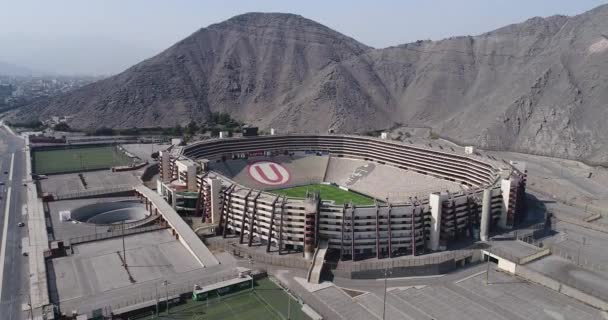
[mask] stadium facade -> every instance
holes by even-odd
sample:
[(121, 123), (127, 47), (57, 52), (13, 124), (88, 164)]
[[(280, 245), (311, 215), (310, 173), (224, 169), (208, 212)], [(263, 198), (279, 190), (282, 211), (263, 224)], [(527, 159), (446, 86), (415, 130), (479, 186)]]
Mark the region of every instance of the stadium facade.
[[(525, 164), (507, 163), (488, 157), (408, 144), (402, 142), (363, 136), (302, 134), (298, 135), (275, 135), (206, 140), (161, 154), (160, 175), (157, 191), (178, 209), (189, 211), (216, 225), (217, 234), (239, 238), (240, 243), (248, 245), (261, 244), (269, 251), (301, 251), (309, 260), (320, 245), (338, 251), (341, 259), (386, 258), (445, 250), (452, 241), (465, 238), (486, 240), (490, 231), (495, 228), (508, 229), (516, 227), (523, 217), (526, 180)], [(290, 198), (238, 183), (224, 173), (213, 170), (213, 164), (238, 159), (245, 159), (252, 164), (282, 156), (294, 156), (299, 154), (354, 159), (389, 166), (461, 185), (459, 191), (437, 190), (403, 200), (377, 199), (374, 205), (335, 204), (312, 192), (304, 198)], [(270, 185), (282, 179), (289, 180), (279, 166), (275, 167), (269, 166), (249, 172), (254, 175), (261, 175)]]

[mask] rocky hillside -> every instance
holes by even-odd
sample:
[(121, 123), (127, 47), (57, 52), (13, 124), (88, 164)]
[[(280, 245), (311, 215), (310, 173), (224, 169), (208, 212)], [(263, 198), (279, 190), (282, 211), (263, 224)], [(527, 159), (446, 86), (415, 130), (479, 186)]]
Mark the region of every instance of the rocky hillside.
[(608, 4), (574, 17), (559, 16), (536, 18), (476, 36), (458, 37), (437, 41), (424, 41), (381, 49), (373, 49), (317, 23), (296, 15), (269, 13), (244, 14), (200, 30), (158, 55), (134, 66), (122, 73), (67, 94), (26, 107), (17, 116), (46, 118), (52, 115), (73, 115), (72, 127), (93, 127), (170, 126), (193, 119), (203, 121), (214, 111), (228, 112), (239, 120), (285, 131), (325, 131), (330, 128), (343, 132), (356, 132), (389, 127), (397, 123), (412, 126), (426, 126), (442, 136), (460, 143), (474, 144), (484, 147), (586, 159), (595, 162), (608, 162), (608, 106)]

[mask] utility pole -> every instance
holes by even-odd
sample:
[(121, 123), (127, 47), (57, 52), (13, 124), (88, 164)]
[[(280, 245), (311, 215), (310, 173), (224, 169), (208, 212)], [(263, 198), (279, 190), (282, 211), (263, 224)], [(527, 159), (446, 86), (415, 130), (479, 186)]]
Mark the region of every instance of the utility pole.
[(167, 314), (170, 314), (169, 308), (168, 291), (168, 286), (169, 282), (166, 280), (162, 282), (165, 287), (166, 295), (166, 302)]
[(30, 320), (33, 320), (33, 308), (31, 300), (31, 295), (29, 294), (27, 294), (29, 303), (30, 311)]
[(288, 296), (288, 309), (287, 320), (291, 320), (291, 297), (290, 295), (286, 295)]
[(156, 299), (156, 318), (158, 318), (159, 308), (159, 301), (158, 288), (158, 284), (159, 283), (155, 282)]
[[(26, 293), (18, 293), (18, 297), (19, 296), (27, 295), (28, 297), (28, 303), (30, 314), (30, 320), (33, 320), (33, 308), (31, 300), (31, 295)], [(15, 297), (14, 296), (13, 301), (17, 299), (17, 297)], [(43, 309), (43, 314), (44, 312), (44, 307)]]
[(82, 159), (82, 155), (83, 154), (79, 153), (77, 155), (80, 161), (81, 169), (81, 171), (84, 171), (84, 167)]
[(387, 289), (387, 280), (388, 268), (385, 268), (384, 275), (384, 289), (383, 306), (382, 319), (384, 320), (385, 318), (386, 303)]
[(577, 257), (577, 265), (581, 266), (580, 262), (580, 258), (581, 252), (582, 247), (585, 246), (586, 242), (586, 238), (584, 237), (582, 237), (582, 241), (579, 246), (578, 248)]
[(488, 285), (489, 283), (489, 279), (490, 263), (490, 258), (489, 254), (485, 256), (487, 256), (487, 267), (486, 271), (485, 284)]
[(126, 269), (127, 265), (126, 251), (125, 244), (125, 221), (127, 220), (123, 220), (122, 223), (122, 237), (123, 255), (123, 265)]

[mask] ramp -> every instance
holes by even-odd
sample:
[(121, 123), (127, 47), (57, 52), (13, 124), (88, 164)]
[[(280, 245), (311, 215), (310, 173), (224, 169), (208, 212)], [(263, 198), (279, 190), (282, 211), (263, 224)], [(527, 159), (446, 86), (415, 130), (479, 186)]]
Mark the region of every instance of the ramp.
[(195, 258), (203, 267), (218, 265), (220, 263), (195, 233), (183, 220), (179, 215), (162, 197), (152, 190), (144, 186), (138, 186), (134, 188), (139, 194), (147, 198), (165, 219), (170, 226), (177, 234), (179, 240), (184, 246)]
[(328, 240), (320, 240), (319, 246), (316, 250), (313, 258), (313, 262), (309, 269), (308, 275), (308, 279), (307, 279), (309, 283), (319, 284), (320, 282), (321, 275), (324, 264), (328, 246)]

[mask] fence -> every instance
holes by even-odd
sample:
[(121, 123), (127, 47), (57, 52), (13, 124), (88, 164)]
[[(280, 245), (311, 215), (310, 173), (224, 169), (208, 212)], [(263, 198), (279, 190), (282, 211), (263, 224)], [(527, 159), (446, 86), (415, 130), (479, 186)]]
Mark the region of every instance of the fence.
[(545, 247), (542, 241), (537, 239), (543, 237), (547, 234), (551, 227), (551, 225), (543, 222), (530, 226), (527, 230), (519, 231), (515, 231), (514, 239), (519, 240), (540, 248)]
[(401, 258), (386, 259), (375, 261), (356, 262), (342, 261), (337, 263), (327, 262), (326, 264), (332, 271), (335, 276), (348, 278), (371, 279), (384, 277), (386, 270), (390, 271), (392, 277), (413, 276), (420, 276), (440, 274), (448, 272), (457, 268), (459, 264), (464, 265), (465, 263), (475, 261), (480, 255), (478, 250), (460, 250), (414, 257), (410, 256)]
[(103, 195), (108, 194), (112, 194), (125, 192), (132, 191), (133, 187), (128, 185), (119, 186), (114, 188), (92, 189), (78, 192), (62, 194), (58, 194), (54, 195), (54, 200), (61, 200), (74, 199), (88, 197)]
[(112, 232), (115, 232), (120, 231), (124, 229), (133, 229), (140, 228), (160, 218), (162, 216), (159, 214), (149, 214), (148, 216), (143, 219), (135, 221), (122, 224), (113, 224), (109, 227)]
[(532, 282), (542, 285), (555, 291), (584, 302), (602, 310), (608, 310), (608, 294), (604, 291), (594, 290), (584, 283), (580, 282), (573, 278), (569, 277), (561, 277), (558, 279), (538, 272), (524, 266), (517, 266), (515, 270), (516, 275)]
[(586, 228), (601, 232), (608, 233), (608, 225), (606, 224), (595, 221), (593, 223), (587, 222), (582, 219), (573, 218), (568, 216), (564, 214), (559, 214), (554, 212), (553, 215), (556, 219), (564, 222), (580, 226)]
[(282, 282), (280, 278), (269, 276), (269, 279), (285, 291), (285, 292), (296, 300), (297, 300), (300, 305), (307, 304), (316, 312), (319, 312), (324, 315), (331, 315), (335, 312), (326, 305), (309, 291), (301, 286), (295, 286), (286, 284)]
[(293, 254), (283, 256), (256, 251), (256, 248), (250, 248), (237, 245), (235, 243), (224, 241), (213, 241), (207, 244), (209, 247), (215, 249), (220, 249), (230, 253), (234, 256), (247, 258), (260, 263), (291, 268), (296, 268), (308, 270), (312, 262), (301, 257), (297, 257)]
[(125, 235), (130, 235), (147, 232), (159, 230), (167, 228), (167, 226), (165, 225), (156, 224), (151, 226), (129, 229), (121, 230), (119, 229), (104, 233), (97, 233), (89, 235), (74, 237), (69, 239), (69, 244), (74, 245), (94, 241), (102, 240), (107, 239), (118, 237)]
[(551, 247), (551, 254), (564, 258), (581, 267), (593, 271), (608, 272), (608, 264), (605, 262), (599, 262), (590, 255), (586, 254), (581, 248), (575, 249), (567, 248), (558, 244), (556, 244)]
[[(584, 221), (594, 216), (599, 216), (599, 218), (606, 217), (608, 216), (608, 210), (600, 208), (594, 205), (589, 203), (589, 200), (598, 199), (603, 199), (608, 197), (608, 194), (599, 194), (594, 197), (589, 198), (587, 197), (576, 197), (575, 194), (571, 194), (568, 191), (564, 194), (560, 194), (560, 192), (534, 188), (532, 191), (552, 200), (558, 203), (584, 210), (585, 217), (577, 218)], [(557, 217), (561, 213), (565, 213), (567, 217), (569, 212), (558, 212), (563, 211), (558, 208), (552, 208), (551, 211), (558, 211), (552, 214)], [(561, 220), (563, 219), (559, 218), (557, 219)]]
[(101, 305), (87, 306), (92, 310), (88, 312), (89, 317), (94, 309), (101, 309), (104, 315), (109, 318), (113, 314), (118, 314), (136, 310), (140, 308), (153, 307), (157, 301), (166, 301), (167, 297), (170, 302), (175, 299), (180, 299), (182, 295), (188, 294), (193, 291), (194, 285), (207, 286), (236, 278), (239, 274), (234, 270), (222, 273), (222, 274), (179, 281), (169, 279), (165, 280), (151, 281), (139, 287), (138, 293), (131, 294), (127, 297), (123, 296), (115, 297), (107, 305)]

